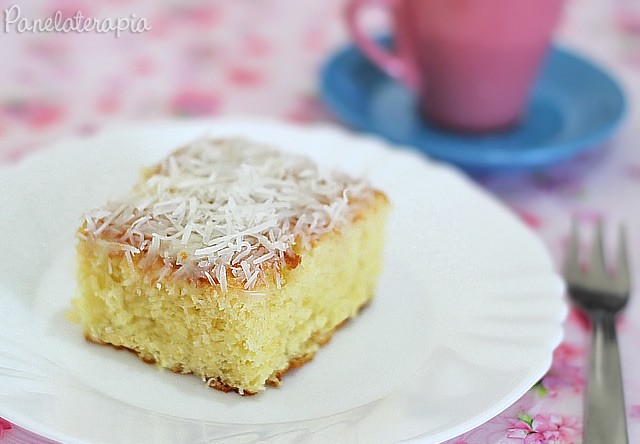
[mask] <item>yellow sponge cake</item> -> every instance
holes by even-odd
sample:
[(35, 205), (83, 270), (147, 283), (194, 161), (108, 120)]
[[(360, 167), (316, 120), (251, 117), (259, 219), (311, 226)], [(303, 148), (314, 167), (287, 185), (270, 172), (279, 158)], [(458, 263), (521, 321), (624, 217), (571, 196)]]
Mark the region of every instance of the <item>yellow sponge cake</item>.
[(362, 181), (337, 172), (325, 171), (303, 157), (237, 139), (223, 140), (200, 139), (177, 150), (155, 166), (143, 171), (143, 176), (128, 195), (87, 213), (78, 233), (78, 297), (73, 300), (71, 317), (81, 324), (87, 341), (127, 348), (137, 353), (143, 360), (180, 373), (193, 373), (203, 378), (213, 388), (248, 395), (262, 391), (267, 384), (278, 385), (284, 372), (311, 359), (320, 346), (327, 342), (335, 330), (370, 301), (381, 266), (384, 226), (389, 206), (386, 196)]

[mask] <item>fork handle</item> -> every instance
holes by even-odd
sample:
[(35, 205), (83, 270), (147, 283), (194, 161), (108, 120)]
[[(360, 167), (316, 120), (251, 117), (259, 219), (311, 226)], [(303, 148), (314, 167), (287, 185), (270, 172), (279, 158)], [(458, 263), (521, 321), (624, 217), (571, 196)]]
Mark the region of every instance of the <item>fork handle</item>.
[(591, 312), (592, 337), (589, 374), (585, 415), (584, 444), (628, 444), (628, 439), (626, 421), (626, 416), (619, 351), (617, 341), (615, 326), (615, 315), (607, 312)]

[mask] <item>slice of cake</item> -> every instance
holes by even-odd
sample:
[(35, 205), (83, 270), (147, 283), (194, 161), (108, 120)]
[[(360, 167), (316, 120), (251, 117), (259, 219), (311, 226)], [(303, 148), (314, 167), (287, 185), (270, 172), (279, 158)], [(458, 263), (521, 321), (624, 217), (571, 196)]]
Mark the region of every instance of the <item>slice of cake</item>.
[(310, 360), (318, 349), (328, 341), (335, 330), (370, 301), (381, 268), (384, 226), (389, 206), (386, 196), (363, 182), (335, 172), (323, 171), (306, 158), (239, 140), (202, 140), (195, 141), (166, 157), (160, 164), (143, 171), (143, 177), (128, 195), (87, 213), (78, 234), (78, 296), (73, 302), (71, 317), (81, 324), (87, 341), (127, 348), (137, 353), (143, 360), (182, 373), (193, 373), (203, 378), (213, 388), (249, 395), (264, 389), (266, 384), (278, 386), (283, 373)]

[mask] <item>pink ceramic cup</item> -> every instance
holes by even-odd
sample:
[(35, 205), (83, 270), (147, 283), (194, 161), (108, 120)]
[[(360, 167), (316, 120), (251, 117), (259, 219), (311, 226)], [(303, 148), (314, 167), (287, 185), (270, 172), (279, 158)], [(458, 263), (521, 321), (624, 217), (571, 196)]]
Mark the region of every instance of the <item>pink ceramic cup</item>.
[[(525, 109), (534, 80), (550, 43), (553, 31), (562, 11), (563, 0), (349, 0), (346, 11), (346, 21), (351, 34), (356, 43), (371, 60), (389, 75), (408, 85), (418, 96), (422, 114), (431, 123), (457, 131), (476, 132), (498, 131), (517, 124)], [(392, 15), (395, 49), (393, 53), (386, 51), (364, 33), (357, 22), (362, 9), (376, 5), (386, 7)]]

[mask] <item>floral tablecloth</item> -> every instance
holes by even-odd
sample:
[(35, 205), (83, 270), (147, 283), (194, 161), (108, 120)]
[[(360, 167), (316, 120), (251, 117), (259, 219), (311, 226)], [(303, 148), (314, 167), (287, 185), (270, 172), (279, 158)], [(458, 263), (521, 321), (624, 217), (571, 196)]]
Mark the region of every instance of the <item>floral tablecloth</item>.
[[(80, 0), (0, 1), (2, 16), (0, 41), (0, 164), (15, 163), (52, 142), (74, 134), (91, 134), (107, 123), (177, 116), (213, 116), (223, 114), (261, 114), (299, 122), (334, 121), (316, 97), (317, 67), (330, 52), (348, 40), (340, 18), (343, 0), (247, 0), (196, 2), (172, 0), (106, 0), (90, 2)], [(605, 147), (563, 165), (536, 174), (476, 178), (479, 184), (499, 197), (541, 235), (558, 263), (561, 259), (571, 215), (588, 222), (603, 218), (610, 226), (622, 221), (629, 226), (635, 281), (640, 282), (640, 50), (640, 23), (622, 9), (624, 0), (571, 0), (558, 35), (559, 42), (596, 60), (618, 77), (629, 96), (630, 112), (623, 129)], [(588, 323), (575, 311), (571, 311), (565, 325), (565, 339), (555, 353), (549, 373), (514, 405), (490, 421), (450, 443), (580, 443), (589, 336)], [(636, 294), (619, 325), (631, 442), (640, 441), (640, 297)], [(58, 10), (62, 20), (81, 10), (86, 17), (144, 19), (151, 29), (143, 32), (123, 31), (118, 38), (114, 32), (31, 32), (18, 26), (17, 14), (26, 19), (52, 17)], [(0, 418), (0, 438), (8, 442), (50, 442)]]

